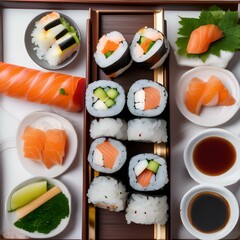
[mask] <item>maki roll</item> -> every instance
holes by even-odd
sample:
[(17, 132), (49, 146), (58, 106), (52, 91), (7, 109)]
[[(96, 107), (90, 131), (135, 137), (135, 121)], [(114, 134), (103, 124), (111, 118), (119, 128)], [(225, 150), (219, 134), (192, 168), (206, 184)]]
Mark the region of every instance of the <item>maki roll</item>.
[(170, 49), (170, 46), (168, 41), (164, 35), (159, 31), (155, 29), (151, 28), (141, 28), (134, 36), (134, 37), (130, 46), (130, 52), (133, 60), (142, 67), (149, 69), (154, 69), (161, 66), (167, 57), (169, 53)]
[(113, 173), (121, 169), (125, 162), (127, 157), (126, 147), (119, 141), (111, 138), (97, 138), (91, 144), (88, 156), (88, 160), (90, 164), (93, 169), (99, 172), (106, 173)]
[(107, 176), (99, 176), (95, 178), (94, 178), (88, 190), (87, 195), (88, 199), (88, 203), (91, 203), (98, 207), (110, 210), (110, 211), (117, 212), (121, 211), (125, 209), (128, 192), (126, 192), (126, 187), (119, 181), (111, 177)]
[(94, 57), (97, 64), (102, 70), (109, 78), (114, 78), (120, 75), (121, 74), (130, 67), (133, 61), (132, 60), (127, 42), (121, 33), (116, 31), (111, 31), (113, 32), (108, 33), (100, 38), (96, 48), (96, 52), (94, 53)]
[(167, 91), (164, 86), (159, 83), (148, 80), (143, 79), (136, 81), (130, 88), (127, 97), (127, 105), (129, 110), (133, 115), (138, 116), (152, 117), (160, 115), (164, 110), (166, 106), (167, 102), (168, 95)]
[(126, 209), (126, 212), (125, 217), (128, 224), (132, 222), (139, 224), (158, 224), (162, 225), (166, 224), (166, 223), (168, 219), (168, 214), (167, 212), (169, 208), (167, 201), (167, 196), (149, 196), (142, 194), (132, 194), (128, 201), (128, 205)]
[(139, 154), (131, 158), (129, 164), (129, 179), (131, 187), (139, 191), (153, 191), (158, 190), (162, 188), (168, 183), (169, 179), (168, 180), (167, 165), (165, 159), (157, 155), (149, 153), (144, 153), (146, 154)]
[(142, 118), (140, 119), (133, 119), (128, 121), (128, 123), (127, 136), (129, 141), (152, 142), (155, 143), (167, 142), (168, 137), (167, 132), (167, 123), (166, 121), (162, 119)]
[(126, 140), (127, 138), (127, 124), (125, 120), (118, 118), (117, 119), (111, 118), (101, 118), (99, 119), (95, 119), (91, 122), (90, 129), (90, 134), (91, 138), (95, 139), (101, 137), (111, 137), (122, 140)]
[(42, 17), (40, 20), (35, 23), (35, 27), (31, 33), (32, 39), (32, 43), (37, 46), (33, 49), (37, 51), (37, 56), (39, 59), (43, 59), (47, 61), (51, 66), (56, 66), (68, 58), (75, 52), (79, 50), (80, 46), (80, 37), (76, 29), (67, 22), (64, 17), (60, 16), (60, 14), (56, 12), (51, 12)]
[(109, 80), (99, 80), (89, 84), (87, 89), (86, 92), (86, 107), (88, 111), (92, 116), (99, 117), (107, 117), (114, 116), (118, 114), (123, 110), (125, 103), (125, 93), (123, 87), (119, 85), (119, 84)]

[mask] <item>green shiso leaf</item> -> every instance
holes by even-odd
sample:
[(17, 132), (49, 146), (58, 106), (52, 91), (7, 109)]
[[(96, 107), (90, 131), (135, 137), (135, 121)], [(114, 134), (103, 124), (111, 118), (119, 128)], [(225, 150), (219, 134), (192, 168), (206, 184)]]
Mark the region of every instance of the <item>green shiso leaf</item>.
[(79, 43), (80, 41), (78, 34), (75, 28), (68, 23), (70, 22), (67, 22), (63, 17), (59, 18), (61, 19), (62, 24), (66, 27), (69, 32), (73, 37), (75, 39), (76, 43)]
[[(200, 14), (199, 18), (188, 18), (180, 17), (179, 22), (181, 26), (178, 32), (179, 36), (176, 41), (177, 48), (177, 53), (182, 56), (186, 56), (189, 58), (200, 58), (204, 63), (211, 53), (212, 54), (220, 57), (220, 52), (221, 50), (233, 52), (240, 50), (240, 26), (238, 23), (238, 11), (224, 11), (217, 6), (213, 5), (207, 10), (202, 10)], [(208, 24), (215, 24), (223, 31), (224, 37), (212, 43), (209, 48), (207, 52), (200, 54), (188, 54), (186, 51), (187, 45), (192, 31), (197, 28), (201, 26)]]
[(33, 211), (21, 219), (15, 222), (14, 225), (18, 228), (23, 229), (29, 232), (37, 232), (47, 234), (56, 228), (60, 224), (61, 220), (69, 216), (69, 203), (67, 197), (62, 193), (60, 193), (54, 197)]

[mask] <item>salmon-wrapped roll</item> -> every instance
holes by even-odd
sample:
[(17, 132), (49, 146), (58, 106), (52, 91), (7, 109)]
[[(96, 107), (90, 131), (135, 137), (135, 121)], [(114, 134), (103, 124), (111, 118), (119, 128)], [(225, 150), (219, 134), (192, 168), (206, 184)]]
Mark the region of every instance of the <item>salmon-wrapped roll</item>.
[(76, 112), (81, 111), (84, 103), (85, 86), (86, 84), (84, 78), (59, 73), (51, 72), (44, 72), (37, 70), (27, 68), (2, 62), (0, 62), (0, 93), (8, 96), (26, 100), (26, 101), (35, 102), (42, 104), (46, 104), (63, 108), (68, 111)]

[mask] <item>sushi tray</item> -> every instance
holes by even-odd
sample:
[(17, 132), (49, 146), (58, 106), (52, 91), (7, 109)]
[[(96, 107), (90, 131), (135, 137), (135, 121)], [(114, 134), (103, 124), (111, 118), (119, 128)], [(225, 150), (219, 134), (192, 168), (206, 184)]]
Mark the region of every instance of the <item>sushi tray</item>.
[[(239, 4), (235, 1), (210, 1), (196, 0), (194, 4), (179, 0), (151, 1), (100, 1), (91, 0), (81, 1), (36, 1), (32, 2), (0, 0), (0, 220), (0, 239), (19, 239), (23, 238), (100, 240), (149, 239), (165, 240), (176, 239), (240, 239), (240, 190), (239, 186), (240, 150), (240, 45)], [(195, 44), (199, 40), (198, 34), (207, 34), (202, 42)], [(198, 206), (205, 207), (206, 211), (198, 211)], [(217, 214), (208, 212), (216, 207)], [(204, 154), (216, 150), (215, 155)], [(201, 158), (209, 159), (203, 165)], [(209, 165), (210, 161), (219, 161)]]

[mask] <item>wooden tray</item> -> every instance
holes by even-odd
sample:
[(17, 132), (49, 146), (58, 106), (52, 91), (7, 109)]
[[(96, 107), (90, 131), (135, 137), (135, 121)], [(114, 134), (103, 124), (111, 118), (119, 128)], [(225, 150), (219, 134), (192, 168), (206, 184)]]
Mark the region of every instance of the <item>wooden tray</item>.
[[(102, 35), (115, 30), (120, 32), (125, 36), (126, 40), (130, 43), (136, 31), (144, 26), (153, 27), (163, 32), (165, 27), (164, 16), (163, 10), (90, 10), (89, 36), (91, 41), (88, 51), (88, 56), (89, 62), (87, 74), (89, 82), (101, 79), (108, 79), (104, 73), (98, 68), (92, 56), (96, 48), (98, 40)], [(148, 225), (127, 224), (124, 216), (126, 212), (114, 213), (100, 209), (96, 209), (87, 204), (86, 199), (86, 217), (88, 217), (88, 224), (82, 227), (85, 229), (84, 238), (94, 239), (96, 235), (100, 239), (155, 239), (153, 238), (167, 239), (169, 234), (169, 226)], [(148, 79), (156, 81), (168, 88), (167, 71), (166, 65), (153, 71), (153, 70), (148, 71), (137, 68), (134, 64), (126, 72), (113, 80), (123, 86), (127, 92), (128, 88), (138, 79)], [(132, 155), (145, 152), (152, 152), (160, 155), (168, 160), (168, 144), (148, 144), (129, 142), (125, 141), (128, 153), (128, 161)], [(125, 164), (122, 170), (113, 175), (124, 181), (130, 192), (134, 192), (129, 186), (127, 172), (128, 164)], [(86, 112), (86, 122), (85, 129), (86, 139), (85, 148), (87, 146), (85, 160), (88, 154), (88, 150), (91, 140), (88, 131), (90, 122), (93, 118)], [(86, 191), (91, 181), (98, 173), (92, 172), (91, 168), (87, 163), (86, 168), (90, 169), (84, 173), (89, 174), (85, 179), (89, 180), (86, 184)], [(119, 115), (126, 120), (133, 117), (126, 109)], [(154, 193), (156, 194), (165, 194), (169, 196), (169, 188), (168, 186), (161, 190)], [(159, 117), (168, 120), (168, 109)]]

